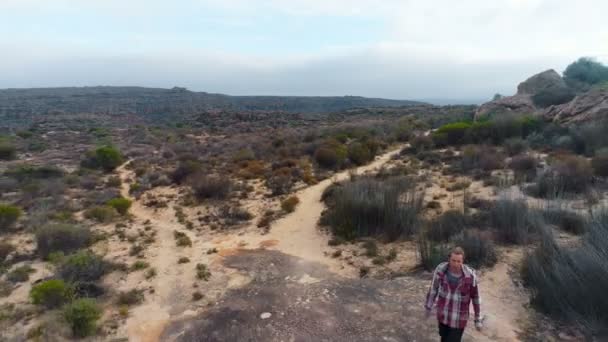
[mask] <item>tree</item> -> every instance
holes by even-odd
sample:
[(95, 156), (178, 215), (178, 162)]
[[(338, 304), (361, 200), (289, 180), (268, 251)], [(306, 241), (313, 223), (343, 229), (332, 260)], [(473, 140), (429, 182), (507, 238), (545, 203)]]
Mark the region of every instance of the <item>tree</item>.
[(597, 84), (608, 81), (608, 67), (590, 57), (582, 57), (570, 64), (563, 73), (564, 74), (564, 78), (567, 84), (572, 87), (581, 90), (586, 90), (591, 85)]

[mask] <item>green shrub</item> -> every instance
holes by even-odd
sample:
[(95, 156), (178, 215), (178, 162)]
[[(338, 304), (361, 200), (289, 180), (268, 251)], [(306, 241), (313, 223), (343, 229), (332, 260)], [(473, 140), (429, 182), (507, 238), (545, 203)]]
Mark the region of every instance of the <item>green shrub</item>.
[(329, 140), (321, 146), (317, 148), (314, 154), (314, 158), (319, 165), (324, 168), (330, 169), (339, 168), (344, 162), (348, 155), (347, 148), (341, 143), (337, 141)]
[(118, 188), (121, 186), (122, 182), (119, 176), (112, 176), (107, 179), (106, 184), (107, 187)]
[(449, 145), (458, 145), (463, 144), (468, 142), (465, 140), (468, 130), (472, 127), (471, 123), (467, 122), (457, 122), (440, 126), (432, 135), (445, 135), (446, 143)]
[(69, 301), (72, 295), (72, 292), (70, 288), (63, 280), (55, 279), (47, 280), (33, 286), (30, 292), (30, 297), (33, 303), (38, 305), (42, 305), (50, 309), (58, 307)]
[(290, 213), (294, 211), (299, 201), (298, 197), (294, 195), (286, 199), (281, 202), (281, 207), (285, 212)]
[(36, 233), (37, 249), (42, 258), (47, 258), (51, 252), (62, 252), (66, 254), (87, 246), (92, 242), (92, 236), (90, 230), (84, 227), (68, 224), (51, 224), (38, 229)]
[(100, 206), (95, 206), (88, 209), (84, 212), (84, 217), (95, 221), (101, 223), (107, 223), (112, 221), (116, 216), (116, 211), (113, 207), (106, 205)]
[(359, 165), (363, 165), (373, 160), (374, 156), (368, 147), (368, 146), (360, 142), (352, 142), (348, 147), (348, 157), (354, 164)]
[(568, 85), (577, 89), (584, 90), (588, 89), (588, 86), (608, 81), (608, 67), (599, 62), (598, 62), (591, 58), (587, 57), (581, 57), (576, 61), (567, 66), (566, 70), (563, 73), (564, 79)]
[(410, 144), (414, 151), (418, 152), (431, 150), (433, 147), (433, 140), (430, 136), (426, 135), (418, 135), (411, 139)]
[(27, 265), (23, 265), (23, 266), (18, 267), (11, 271), (6, 275), (6, 279), (11, 282), (15, 283), (28, 281), (29, 279), (30, 274), (35, 272), (35, 271), (31, 266)]
[(149, 263), (146, 262), (141, 260), (138, 260), (131, 265), (130, 269), (133, 271), (137, 271), (145, 269), (149, 267)]
[(107, 202), (107, 205), (115, 209), (118, 213), (122, 215), (126, 215), (128, 211), (132, 204), (132, 201), (126, 198), (120, 197), (121, 198), (116, 198), (111, 200)]
[(383, 235), (390, 240), (394, 240), (400, 237), (411, 235), (417, 231), (419, 214), (423, 208), (422, 201), (423, 195), (416, 191), (414, 182), (406, 178), (392, 178), (385, 180), (378, 180), (373, 178), (366, 177), (350, 182), (346, 182), (341, 186), (335, 188), (332, 195), (325, 198), (329, 207), (320, 219), (322, 224), (329, 225), (333, 234), (348, 240), (359, 237), (376, 236)]
[(15, 159), (17, 155), (16, 151), (16, 147), (12, 144), (6, 141), (0, 141), (0, 160), (10, 160)]
[(67, 305), (63, 308), (63, 315), (70, 326), (75, 337), (85, 337), (95, 333), (96, 329), (96, 322), (101, 316), (103, 312), (93, 299), (83, 298), (82, 299), (78, 299)]
[(88, 152), (85, 158), (81, 164), (84, 167), (90, 168), (101, 169), (107, 172), (112, 171), (123, 163), (123, 158), (119, 150), (114, 147), (110, 146), (104, 146)]
[(61, 278), (69, 282), (74, 282), (81, 281), (79, 282), (95, 281), (101, 278), (105, 274), (108, 269), (108, 264), (101, 259), (103, 258), (89, 251), (80, 251), (72, 255), (68, 256), (64, 262), (59, 268), (58, 272)]
[(4, 204), (0, 204), (0, 232), (9, 230), (13, 227), (19, 218), (22, 214), (22, 210), (15, 206)]

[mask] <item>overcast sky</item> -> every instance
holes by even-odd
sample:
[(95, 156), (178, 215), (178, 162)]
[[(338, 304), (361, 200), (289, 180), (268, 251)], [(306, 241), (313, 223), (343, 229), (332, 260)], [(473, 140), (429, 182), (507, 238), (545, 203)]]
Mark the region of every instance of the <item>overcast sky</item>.
[(591, 56), (608, 63), (608, 0), (283, 0), (0, 0), (0, 88), (102, 85), (133, 85), (159, 87), (184, 86), (191, 90), (243, 95), (355, 95), (404, 99), (424, 99), (485, 100), (497, 92), (508, 95), (514, 93), (518, 83), (534, 73), (553, 68), (560, 72), (572, 61), (581, 56)]

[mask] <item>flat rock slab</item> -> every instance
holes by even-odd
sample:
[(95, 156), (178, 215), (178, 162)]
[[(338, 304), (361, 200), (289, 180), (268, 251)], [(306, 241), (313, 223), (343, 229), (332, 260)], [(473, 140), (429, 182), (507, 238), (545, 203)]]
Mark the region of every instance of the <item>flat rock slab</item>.
[(438, 337), (435, 319), (423, 320), (423, 303), (428, 281), (424, 279), (405, 277), (389, 280), (363, 279), (349, 279), (340, 277), (330, 272), (321, 264), (306, 261), (277, 251), (261, 250), (247, 250), (223, 259), (225, 265), (244, 273), (253, 280), (242, 288), (229, 290), (219, 303), (198, 317), (171, 323), (160, 338), (164, 341), (377, 341), (437, 341)]

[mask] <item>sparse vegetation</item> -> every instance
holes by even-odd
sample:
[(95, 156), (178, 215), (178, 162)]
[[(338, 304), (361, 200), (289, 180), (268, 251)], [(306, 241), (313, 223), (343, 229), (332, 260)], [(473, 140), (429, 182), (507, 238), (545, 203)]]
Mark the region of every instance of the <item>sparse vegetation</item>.
[(513, 199), (501, 198), (496, 201), (490, 211), (490, 220), (493, 228), (496, 229), (496, 236), (503, 242), (513, 244), (525, 244), (530, 242), (532, 235), (538, 232), (542, 227), (544, 223), (541, 216), (536, 212), (529, 209), (527, 203), (522, 199)]
[(33, 303), (38, 305), (42, 305), (50, 309), (58, 307), (69, 301), (72, 295), (72, 290), (63, 280), (57, 279), (50, 279), (52, 280), (47, 280), (33, 286), (30, 292), (30, 297)]
[(22, 214), (21, 209), (15, 206), (11, 205), (4, 204), (0, 204), (0, 233), (5, 232), (12, 228)]
[(115, 209), (118, 213), (122, 215), (126, 215), (128, 211), (132, 204), (132, 201), (128, 199), (121, 197), (120, 198), (116, 198), (111, 200), (107, 202), (107, 205)]
[(362, 178), (351, 182), (347, 182), (333, 191), (331, 199), (326, 198), (329, 207), (322, 217), (321, 223), (329, 225), (334, 235), (347, 239), (352, 239), (357, 237), (376, 236), (383, 235), (390, 240), (394, 240), (400, 237), (410, 236), (417, 231), (418, 215), (423, 210), (422, 195), (415, 189), (413, 181), (406, 178), (397, 178), (381, 181), (369, 178)]
[(48, 257), (50, 253), (57, 252), (62, 252), (66, 254), (87, 246), (92, 240), (92, 236), (90, 230), (87, 228), (75, 225), (67, 224), (51, 224), (43, 227), (36, 231), (37, 251), (44, 258)]
[(281, 207), (285, 212), (290, 213), (294, 211), (296, 206), (299, 202), (299, 200), (297, 196), (291, 196), (281, 202)]
[(84, 217), (95, 221), (99, 223), (108, 223), (112, 221), (116, 216), (116, 211), (114, 208), (107, 205), (102, 205), (100, 206), (95, 206), (88, 209), (84, 212)]
[(87, 298), (80, 298), (82, 299), (77, 299), (71, 303), (67, 304), (63, 309), (63, 316), (70, 326), (75, 337), (85, 337), (94, 334), (96, 331), (96, 321), (101, 317), (102, 313), (101, 309), (94, 300)]
[(199, 264), (196, 265), (196, 275), (198, 279), (202, 280), (207, 281), (210, 279), (211, 275), (210, 271), (208, 269), (207, 265), (199, 263)]

